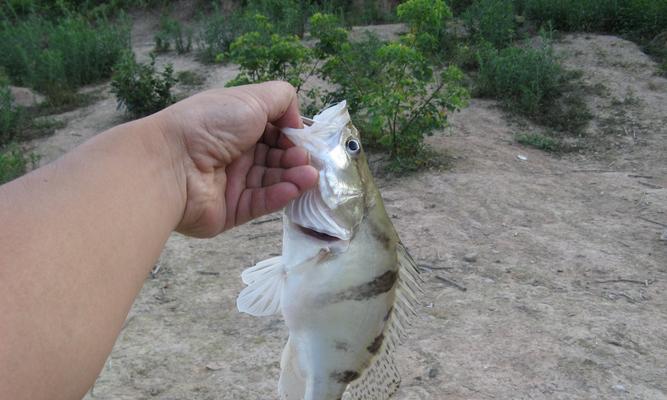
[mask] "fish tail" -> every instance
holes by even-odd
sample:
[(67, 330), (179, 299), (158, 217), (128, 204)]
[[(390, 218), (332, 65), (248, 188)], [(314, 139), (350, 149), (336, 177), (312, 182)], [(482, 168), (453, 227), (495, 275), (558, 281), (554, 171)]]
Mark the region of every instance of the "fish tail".
[(306, 379), (304, 375), (300, 373), (300, 369), (298, 365), (298, 360), (296, 350), (292, 344), (290, 338), (285, 346), (283, 350), (281, 362), (281, 373), (279, 383), (279, 392), (281, 400), (300, 400), (305, 397)]

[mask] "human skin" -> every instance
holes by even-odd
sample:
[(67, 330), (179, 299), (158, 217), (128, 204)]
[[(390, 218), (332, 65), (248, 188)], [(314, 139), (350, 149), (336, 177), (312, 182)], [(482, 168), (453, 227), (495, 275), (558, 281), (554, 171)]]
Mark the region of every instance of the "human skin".
[(134, 299), (172, 231), (198, 237), (210, 237), (257, 217), (280, 209), (317, 182), (317, 171), (308, 165), (308, 156), (303, 149), (292, 146), (279, 132), (279, 127), (301, 127), (295, 91), (288, 83), (271, 82), (257, 85), (207, 91), (184, 100), (154, 115), (118, 126), (98, 135), (54, 162), (0, 187), (0, 399), (81, 399), (94, 382), (111, 350)]

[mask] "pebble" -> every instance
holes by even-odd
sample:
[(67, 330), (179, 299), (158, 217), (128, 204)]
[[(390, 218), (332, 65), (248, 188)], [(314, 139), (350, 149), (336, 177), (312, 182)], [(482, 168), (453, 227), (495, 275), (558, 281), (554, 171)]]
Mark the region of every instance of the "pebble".
[(662, 234), (660, 238), (660, 240), (665, 241), (667, 241), (667, 229), (665, 229)]
[(619, 392), (626, 392), (626, 387), (622, 384), (616, 384), (612, 386), (612, 389)]
[(477, 258), (479, 256), (475, 253), (468, 253), (463, 256), (463, 259), (464, 261), (472, 263), (477, 261)]
[(436, 368), (431, 368), (428, 373), (428, 377), (432, 379), (436, 377), (438, 373), (438, 369)]

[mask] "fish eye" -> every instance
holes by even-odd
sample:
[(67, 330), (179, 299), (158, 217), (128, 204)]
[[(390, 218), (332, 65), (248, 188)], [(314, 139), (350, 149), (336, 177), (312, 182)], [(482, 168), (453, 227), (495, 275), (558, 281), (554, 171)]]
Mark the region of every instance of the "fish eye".
[(347, 140), (346, 145), (346, 149), (349, 154), (354, 155), (355, 155), (359, 153), (361, 147), (359, 142), (355, 139), (351, 138)]

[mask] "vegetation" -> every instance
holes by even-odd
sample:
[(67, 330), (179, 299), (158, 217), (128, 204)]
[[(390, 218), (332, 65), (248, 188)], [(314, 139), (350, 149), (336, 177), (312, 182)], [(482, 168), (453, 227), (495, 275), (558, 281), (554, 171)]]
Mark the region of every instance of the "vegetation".
[(111, 84), (112, 92), (116, 95), (119, 108), (123, 107), (134, 117), (144, 116), (158, 111), (173, 103), (174, 99), (171, 90), (176, 81), (173, 75), (173, 67), (169, 63), (160, 73), (155, 66), (155, 55), (151, 54), (151, 59), (148, 64), (138, 63), (132, 52), (127, 52), (116, 66)]
[(514, 136), (518, 143), (545, 151), (550, 152), (559, 152), (563, 150), (563, 146), (559, 140), (550, 136), (545, 135), (540, 133), (521, 133)]
[(127, 24), (123, 22), (114, 24), (105, 20), (101, 20), (94, 24), (88, 22), (81, 17), (69, 16), (53, 21), (34, 15), (15, 23), (4, 21), (0, 22), (0, 59), (0, 67), (3, 67), (14, 83), (31, 87), (47, 95), (52, 103), (57, 104), (66, 103), (71, 100), (74, 89), (82, 85), (93, 83), (110, 76), (112, 68), (124, 50), (129, 47), (129, 29)]
[(12, 143), (7, 146), (0, 146), (0, 184), (8, 182), (24, 174), (29, 167), (35, 167), (38, 161), (38, 157), (33, 153), (26, 152), (15, 143)]
[(239, 36), (230, 46), (229, 56), (232, 61), (240, 65), (241, 71), (239, 75), (227, 84), (227, 86), (235, 86), (243, 84), (273, 80), (284, 80), (289, 82), (299, 90), (305, 80), (307, 72), (313, 69), (307, 64), (311, 57), (311, 51), (299, 40), (297, 36), (283, 35), (275, 33), (273, 24), (269, 23), (267, 18), (260, 14), (254, 16), (256, 30)]
[(4, 75), (0, 73), (0, 146), (3, 144), (8, 142), (13, 139), (17, 130), (17, 126), (20, 119), (20, 110), (14, 106), (12, 96), (8, 84), (8, 80)]
[(176, 74), (176, 78), (177, 82), (183, 85), (188, 86), (196, 87), (197, 86), (201, 86), (205, 83), (206, 79), (204, 76), (194, 71), (184, 70), (185, 71), (180, 71)]
[(409, 34), (403, 39), (410, 43), (410, 44), (426, 54), (432, 54), (437, 53), (443, 42), (446, 36), (446, 22), (452, 15), (450, 10), (443, 0), (409, 0), (399, 5), (396, 12), (399, 19), (407, 24), (410, 30)]
[(478, 42), (488, 42), (497, 48), (503, 48), (510, 45), (515, 37), (516, 33), (516, 25), (515, 12), (512, 0), (475, 0), (472, 4), (463, 14), (463, 19), (473, 38)]
[[(315, 14), (311, 19), (311, 25), (316, 28), (310, 33), (318, 40), (316, 48), (324, 63), (319, 72), (322, 77), (335, 85), (336, 89), (314, 97), (323, 98), (325, 103), (347, 99), (356, 123), (364, 133), (363, 139), (367, 145), (383, 148), (389, 152), (394, 169), (409, 170), (425, 166), (433, 161), (432, 153), (428, 151), (423, 142), (423, 138), (446, 125), (447, 113), (463, 106), (467, 98), (467, 91), (461, 86), (462, 72), (453, 66), (438, 72), (434, 70), (427, 57), (421, 50), (423, 42), (408, 39), (402, 43), (383, 43), (376, 37), (368, 35), (365, 40), (356, 42), (342, 41), (348, 34), (338, 26), (335, 17)], [(415, 31), (418, 35), (420, 29), (417, 25)]]
[(159, 53), (167, 52), (173, 48), (179, 54), (187, 53), (191, 51), (193, 42), (193, 32), (191, 28), (184, 27), (181, 23), (174, 19), (165, 16), (161, 20), (160, 25), (160, 29), (155, 36), (155, 51)]

